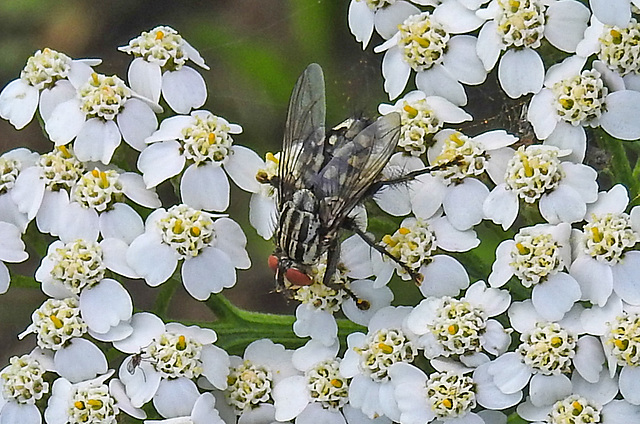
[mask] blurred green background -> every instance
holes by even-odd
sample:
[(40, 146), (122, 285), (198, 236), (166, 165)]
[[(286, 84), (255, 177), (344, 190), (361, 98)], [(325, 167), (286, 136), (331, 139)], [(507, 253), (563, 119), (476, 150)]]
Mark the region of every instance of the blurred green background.
[[(144, 1), (120, 0), (105, 2), (82, 1), (2, 0), (0, 6), (0, 87), (18, 77), (28, 57), (46, 46), (75, 58), (96, 57), (104, 59), (97, 71), (108, 75), (115, 74), (126, 80), (126, 71), (132, 57), (116, 50), (132, 38), (159, 25), (170, 25), (201, 53), (211, 70), (202, 72), (208, 86), (209, 96), (204, 108), (244, 127), (244, 133), (235, 137), (235, 142), (252, 148), (260, 155), (279, 150), (289, 95), (299, 73), (311, 62), (318, 62), (324, 69), (327, 87), (328, 125), (334, 125), (353, 113), (375, 114), (377, 104), (387, 100), (382, 88), (381, 55), (373, 55), (371, 47), (365, 52), (349, 32), (347, 24), (348, 0), (268, 0)], [(271, 242), (262, 240), (248, 224), (248, 194), (235, 189), (231, 195), (230, 216), (242, 225), (249, 240), (248, 249), (253, 265), (249, 271), (239, 271), (237, 286), (224, 292), (234, 303), (251, 310), (271, 312), (293, 312), (295, 305), (286, 302), (280, 294), (273, 293), (273, 277), (265, 261), (273, 246)], [(38, 290), (13, 285), (6, 294), (0, 296), (0, 368), (4, 367), (10, 356), (29, 352), (36, 345), (33, 335), (20, 342), (16, 337), (30, 324), (30, 315), (47, 297)], [(52, 147), (35, 121), (19, 132), (4, 120), (0, 120), (2, 152), (22, 145), (43, 153)], [(205, 305), (194, 300), (180, 287), (176, 292), (169, 311), (170, 320), (211, 320), (215, 318)], [(127, 283), (137, 309), (150, 308), (157, 289), (151, 289), (142, 280)], [(9, 265), (12, 273), (32, 273), (42, 259), (31, 249), (27, 264)]]

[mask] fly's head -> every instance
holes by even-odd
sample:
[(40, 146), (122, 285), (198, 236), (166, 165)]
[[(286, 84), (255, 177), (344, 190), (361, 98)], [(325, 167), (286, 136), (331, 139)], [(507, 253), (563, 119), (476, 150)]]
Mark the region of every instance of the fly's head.
[(276, 291), (287, 291), (298, 287), (311, 285), (313, 283), (313, 279), (310, 275), (310, 271), (309, 267), (298, 263), (282, 254), (278, 250), (268, 257), (268, 266), (275, 272), (276, 284)]

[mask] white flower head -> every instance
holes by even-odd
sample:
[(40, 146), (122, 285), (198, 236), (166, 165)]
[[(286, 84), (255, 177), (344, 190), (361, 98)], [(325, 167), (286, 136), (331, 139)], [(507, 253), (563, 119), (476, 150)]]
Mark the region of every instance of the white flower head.
[(383, 62), (384, 89), (393, 100), (403, 92), (412, 71), (416, 71), (416, 87), (429, 96), (434, 95), (443, 97), (459, 106), (466, 104), (467, 99), (462, 83), (475, 85), (483, 82), (486, 77), (486, 71), (475, 52), (477, 39), (473, 36), (465, 35), (453, 36), (453, 32), (466, 32), (467, 28), (460, 29), (450, 26), (447, 21), (440, 21), (437, 7), (433, 13), (427, 12), (413, 14), (398, 26), (398, 30), (393, 37), (374, 49), (377, 53), (385, 51)]
[(125, 396), (121, 396), (119, 384), (113, 379), (108, 385), (104, 382), (114, 373), (111, 371), (93, 379), (72, 383), (64, 378), (59, 378), (53, 383), (52, 394), (45, 412), (46, 422), (52, 424), (61, 424), (81, 422), (100, 422), (106, 424), (114, 424), (118, 422), (118, 417), (121, 412), (125, 412), (139, 419), (146, 417), (144, 412), (132, 407)]
[(370, 418), (386, 414), (385, 408), (389, 402), (381, 402), (380, 398), (391, 388), (391, 377), (389, 373), (393, 364), (404, 362), (412, 362), (418, 354), (417, 336), (403, 327), (403, 322), (412, 309), (407, 307), (388, 307), (381, 309), (374, 315), (369, 323), (367, 334), (359, 333), (351, 333), (347, 338), (348, 348), (340, 365), (340, 373), (344, 376), (352, 379), (349, 391), (352, 406), (359, 409)]
[(295, 375), (284, 379), (274, 387), (273, 396), (277, 419), (281, 421), (296, 419), (298, 423), (314, 422), (309, 420), (312, 414), (317, 418), (323, 416), (329, 419), (337, 415), (337, 419), (341, 421), (343, 407), (348, 404), (349, 383), (348, 379), (341, 375), (339, 369), (340, 360), (336, 356), (339, 345), (337, 344), (328, 347), (312, 340), (293, 353), (292, 362), (297, 369), (304, 373), (303, 375)]
[(33, 355), (23, 355), (19, 357), (15, 356), (11, 357), (9, 361), (9, 365), (0, 371), (1, 395), (3, 400), (26, 405), (33, 405), (45, 395), (49, 392), (49, 383), (44, 380), (43, 376), (47, 370)]
[(88, 329), (87, 325), (82, 318), (78, 299), (74, 297), (62, 299), (48, 299), (37, 309), (32, 313), (32, 324), (28, 327), (26, 331), (19, 336), (21, 338), (27, 334), (33, 332), (36, 334), (38, 346), (42, 349), (58, 350), (62, 348), (68, 340), (81, 336), (86, 333)]
[(200, 209), (219, 211), (224, 211), (229, 203), (229, 187), (227, 173), (240, 188), (254, 193), (258, 191), (260, 184), (256, 179), (256, 171), (264, 164), (259, 156), (250, 149), (240, 146), (234, 145), (232, 135), (242, 133), (240, 125), (228, 123), (224, 118), (216, 116), (209, 112), (200, 110), (192, 112), (190, 116), (176, 116), (163, 120), (159, 130), (146, 139), (146, 143), (152, 143), (139, 157), (138, 164), (147, 187), (154, 187), (167, 179), (180, 173), (187, 166), (182, 176), (180, 190), (183, 202)]
[(29, 58), (21, 73), (20, 78), (12, 81), (0, 92), (0, 117), (9, 120), (16, 129), (22, 129), (32, 120), (38, 107), (42, 118), (46, 120), (55, 105), (73, 97), (75, 89), (92, 71), (92, 67), (101, 63), (100, 59), (93, 59), (73, 60), (63, 53), (45, 47)]
[(382, 239), (382, 243), (386, 250), (403, 264), (402, 266), (388, 258), (383, 256), (380, 265), (381, 269), (395, 269), (399, 276), (405, 280), (413, 279), (419, 284), (421, 292), (425, 296), (435, 295), (439, 296), (446, 295), (454, 296), (469, 285), (469, 277), (463, 266), (454, 258), (446, 255), (436, 254), (436, 249), (441, 249), (449, 251), (467, 251), (476, 246), (479, 242), (473, 230), (461, 231), (456, 230), (449, 222), (446, 217), (436, 216), (426, 219), (410, 217), (403, 220), (398, 230), (392, 235), (387, 234)]
[[(493, 0), (487, 7), (476, 12), (479, 16), (488, 19), (478, 35), (477, 53), (487, 71), (492, 70), (499, 58), (498, 77), (501, 86), (508, 96), (516, 98), (528, 93), (537, 93), (542, 87), (545, 74), (545, 68), (541, 57), (536, 50), (545, 39), (555, 47), (566, 52), (574, 52), (586, 28), (590, 14), (588, 8), (577, 1), (562, 2), (555, 0), (550, 1), (534, 0), (513, 1), (505, 0)], [(501, 52), (506, 50), (505, 54), (500, 58)]]
[(380, 104), (378, 108), (381, 114), (385, 115), (394, 112), (399, 112), (401, 116), (401, 132), (398, 146), (414, 156), (419, 156), (426, 152), (431, 138), (437, 132), (447, 123), (458, 123), (471, 120), (471, 116), (448, 100), (438, 96), (429, 96), (418, 90), (406, 94), (393, 105)]
[(550, 144), (569, 147), (578, 161), (582, 160), (586, 147), (586, 137), (584, 127), (600, 127), (614, 137), (625, 140), (634, 140), (640, 138), (640, 126), (635, 118), (629, 111), (640, 107), (640, 92), (626, 89), (620, 76), (611, 77), (612, 72), (600, 61), (594, 61), (592, 69), (583, 69), (587, 59), (578, 56), (572, 56), (551, 67), (547, 73), (543, 88), (531, 98), (527, 116), (533, 127), (536, 137)]
[(625, 213), (629, 200), (626, 188), (621, 185), (616, 185), (607, 192), (599, 193), (597, 201), (590, 205), (585, 218), (587, 221), (581, 230), (574, 230), (572, 235), (575, 246), (575, 253), (570, 272), (580, 284), (584, 299), (599, 307), (605, 307), (610, 297), (614, 294), (629, 304), (636, 305), (640, 303), (640, 294), (634, 277), (640, 264), (640, 254), (633, 250), (640, 239), (640, 208), (634, 207), (629, 213)]
[(205, 81), (199, 73), (185, 64), (190, 60), (197, 65), (207, 70), (209, 69), (200, 55), (176, 30), (167, 26), (159, 26), (131, 40), (127, 46), (123, 46), (118, 49), (135, 57), (129, 68), (128, 75), (131, 86), (135, 91), (157, 103), (162, 95), (172, 109), (178, 113), (187, 113), (192, 109), (202, 106), (206, 100), (207, 95)]
[(184, 262), (181, 269), (183, 283), (188, 292), (197, 299), (204, 300), (212, 293), (217, 293), (236, 284), (236, 268), (247, 269), (251, 263), (245, 249), (246, 238), (239, 225), (233, 220), (223, 217), (214, 220), (215, 216), (203, 211), (184, 205), (176, 205), (168, 210), (158, 209), (147, 218), (144, 232), (133, 241), (126, 253), (128, 265), (151, 286), (157, 286), (170, 278), (180, 261)]
[(483, 351), (496, 355), (503, 353), (506, 349), (510, 341), (510, 337), (499, 322), (490, 318), (507, 310), (510, 303), (510, 296), (506, 291), (489, 288), (482, 282), (476, 282), (466, 291), (466, 296), (459, 300), (448, 296), (442, 297), (431, 297), (424, 300), (413, 309), (407, 319), (405, 325), (414, 333), (420, 336), (419, 344), (427, 358), (446, 357), (459, 358), (463, 363), (471, 364), (473, 359), (480, 358), (479, 353)]
[(538, 203), (540, 213), (549, 223), (556, 224), (562, 222), (572, 223), (583, 219), (587, 209), (587, 204), (595, 201), (597, 197), (596, 171), (585, 165), (572, 163), (561, 158), (569, 153), (553, 146), (531, 145), (525, 148), (521, 145), (507, 164), (504, 176), (496, 182), (496, 186), (485, 200), (483, 207), (486, 216), (496, 223), (501, 224), (504, 229), (508, 229), (514, 222), (518, 214), (520, 199), (526, 204)]
[(300, 375), (299, 371), (295, 369), (291, 361), (293, 351), (285, 349), (282, 345), (276, 344), (267, 339), (260, 339), (249, 344), (245, 350), (243, 358), (237, 357), (231, 357), (231, 367), (228, 379), (228, 386), (225, 392), (225, 399), (233, 408), (237, 416), (241, 417), (252, 410), (266, 404), (272, 404), (275, 387), (287, 378), (296, 375)]
[(352, 0), (349, 5), (348, 20), (350, 29), (356, 40), (362, 43), (363, 50), (367, 47), (373, 33), (374, 28), (384, 39), (388, 39), (395, 33), (397, 25), (411, 14), (419, 13), (419, 9), (405, 0)]
[(484, 219), (483, 204), (490, 191), (480, 178), (486, 171), (490, 176), (505, 172), (503, 159), (513, 151), (508, 147), (518, 139), (502, 130), (487, 131), (474, 137), (469, 137), (457, 131), (446, 129), (438, 132), (434, 138), (435, 143), (428, 149), (427, 156), (431, 166), (441, 167), (428, 174), (417, 177), (411, 186), (410, 198), (413, 215), (424, 219), (431, 216), (442, 207), (451, 225), (459, 231), (469, 230)]
[(123, 138), (130, 146), (139, 151), (145, 149), (144, 139), (157, 129), (157, 119), (154, 112), (161, 112), (161, 107), (152, 101), (138, 95), (125, 85), (124, 81), (115, 75), (109, 76), (93, 72), (77, 87), (73, 97), (56, 105), (45, 120), (45, 130), (56, 146), (67, 144), (75, 139), (73, 146), (76, 156), (82, 161), (101, 161), (104, 165), (110, 162), (115, 150), (120, 144)]
[(114, 343), (116, 348), (132, 355), (122, 362), (119, 372), (120, 379), (124, 385), (126, 393), (135, 407), (140, 407), (153, 398), (155, 404), (168, 393), (173, 393), (186, 385), (185, 390), (195, 388), (192, 380), (206, 377), (207, 384), (223, 391), (227, 386), (227, 376), (229, 372), (229, 358), (226, 352), (213, 344), (218, 338), (213, 330), (192, 326), (188, 327), (177, 323), (164, 324), (158, 317), (148, 313), (140, 313), (133, 316), (131, 322), (133, 332), (127, 337)]

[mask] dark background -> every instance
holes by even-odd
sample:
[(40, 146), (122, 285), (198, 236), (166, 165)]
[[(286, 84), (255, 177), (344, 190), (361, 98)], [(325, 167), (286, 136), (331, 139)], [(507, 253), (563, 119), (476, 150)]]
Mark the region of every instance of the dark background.
[[(73, 58), (96, 57), (104, 59), (96, 71), (109, 75), (116, 74), (126, 80), (126, 71), (132, 57), (116, 50), (142, 32), (160, 25), (170, 25), (202, 54), (211, 71), (200, 70), (207, 83), (209, 95), (204, 108), (244, 127), (244, 133), (234, 137), (235, 143), (253, 148), (259, 155), (279, 151), (289, 94), (299, 73), (311, 62), (318, 62), (324, 69), (327, 87), (328, 125), (334, 125), (353, 113), (374, 114), (379, 103), (388, 100), (383, 90), (380, 63), (382, 56), (373, 54), (372, 49), (380, 40), (375, 38), (365, 52), (349, 32), (347, 24), (348, 0), (303, 0), (113, 1), (106, 2), (29, 0), (20, 2), (0, 0), (0, 87), (18, 77), (27, 60), (36, 50), (47, 47), (63, 52)], [(271, 293), (274, 282), (265, 260), (273, 246), (259, 237), (248, 223), (248, 194), (232, 188), (230, 216), (241, 224), (249, 240), (247, 249), (254, 265), (250, 270), (238, 272), (238, 282), (235, 288), (222, 292), (236, 304), (251, 310), (270, 312), (292, 312), (295, 305), (286, 303), (280, 294)], [(38, 290), (13, 285), (6, 294), (0, 296), (0, 370), (7, 363), (9, 356), (30, 352), (36, 343), (33, 335), (19, 342), (16, 336), (30, 324), (30, 315), (47, 297)], [(44, 154), (52, 148), (36, 121), (18, 132), (6, 121), (0, 120), (1, 153), (23, 145)], [(175, 320), (215, 320), (205, 304), (192, 300), (181, 286), (176, 292), (169, 310), (169, 318)], [(140, 280), (125, 283), (138, 310), (150, 308), (158, 289), (152, 289)], [(26, 264), (8, 264), (11, 272), (30, 275), (42, 259), (31, 249), (31, 257)]]

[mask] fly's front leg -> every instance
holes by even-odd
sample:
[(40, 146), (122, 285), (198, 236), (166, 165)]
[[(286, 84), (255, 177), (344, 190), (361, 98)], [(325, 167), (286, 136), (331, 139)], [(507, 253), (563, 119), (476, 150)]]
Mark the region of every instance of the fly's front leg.
[(372, 196), (385, 186), (390, 186), (402, 184), (412, 181), (417, 177), (426, 174), (436, 171), (444, 170), (452, 166), (456, 166), (462, 164), (463, 159), (460, 155), (450, 160), (441, 164), (436, 165), (415, 170), (401, 176), (375, 182), (369, 189), (368, 194)]
[(376, 243), (368, 234), (363, 231), (358, 227), (351, 221), (347, 222), (348, 228), (356, 234), (372, 248), (379, 252), (382, 255), (392, 260), (406, 271), (411, 277), (418, 286), (421, 284), (424, 279), (424, 277), (421, 273), (414, 270), (398, 258), (393, 255), (389, 252), (382, 246)]
[(340, 253), (340, 245), (337, 240), (333, 240), (327, 252), (327, 261), (325, 273), (323, 279), (323, 283), (325, 286), (337, 291), (342, 290), (352, 298), (360, 310), (368, 310), (370, 307), (370, 302), (364, 299), (360, 299), (359, 297), (343, 284), (334, 282), (334, 277), (336, 273), (339, 261)]

